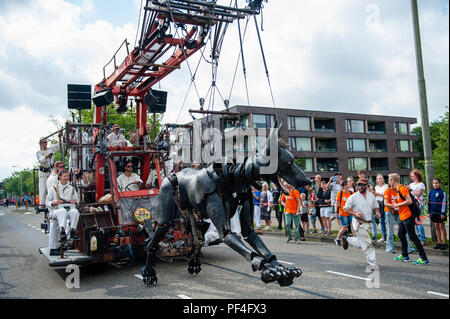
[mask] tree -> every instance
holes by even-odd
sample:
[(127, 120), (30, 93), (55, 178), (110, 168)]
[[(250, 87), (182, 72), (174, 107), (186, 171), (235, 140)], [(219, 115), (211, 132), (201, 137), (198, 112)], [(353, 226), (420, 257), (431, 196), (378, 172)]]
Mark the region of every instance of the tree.
[[(419, 140), (413, 141), (413, 151), (417, 151), (421, 154), (420, 157), (415, 159), (415, 167), (420, 170), (424, 173), (424, 152), (422, 132), (422, 127), (418, 126), (412, 130), (412, 134), (417, 135)], [(441, 121), (433, 121), (430, 125), (430, 133), (432, 145), (431, 143), (432, 152), (437, 146), (436, 139), (439, 135), (439, 126), (441, 125)]]
[[(136, 109), (131, 107), (126, 113), (117, 113), (115, 104), (111, 103), (107, 108), (107, 113), (108, 123), (115, 124), (119, 124), (124, 131), (124, 136), (129, 140), (129, 132), (136, 129)], [(83, 123), (93, 123), (94, 107), (89, 110), (82, 110), (82, 119)], [(160, 114), (156, 114), (156, 134), (159, 134), (160, 129), (161, 125), (162, 115)], [(150, 134), (151, 139), (154, 140), (153, 125), (153, 118), (152, 114), (148, 114), (148, 122), (152, 128)]]
[[(433, 159), (433, 163), (435, 170), (435, 176), (441, 180), (443, 188), (448, 187), (449, 183), (448, 178), (448, 172), (449, 164), (448, 166), (449, 148), (448, 144), (449, 142), (449, 137), (448, 106), (446, 106), (447, 111), (445, 113), (440, 119), (432, 122), (430, 126), (430, 133)], [(419, 169), (425, 176), (424, 163), (424, 153), (423, 148), (422, 129), (420, 125), (412, 130), (412, 133), (418, 136), (418, 140), (413, 142), (413, 149), (420, 152), (421, 156), (415, 159), (415, 167)]]
[[(6, 194), (13, 195), (17, 196), (33, 192), (33, 175), (32, 170), (26, 169), (19, 172), (14, 172), (8, 177), (3, 181), (5, 192)], [(36, 186), (38, 183), (38, 177), (36, 173)]]
[(433, 142), (437, 145), (433, 152), (433, 159), (435, 171), (435, 176), (441, 180), (443, 187), (448, 195), (449, 189), (449, 130), (449, 113), (448, 106), (446, 106), (447, 111), (444, 116), (441, 116), (440, 123), (438, 127), (438, 134), (433, 138)]

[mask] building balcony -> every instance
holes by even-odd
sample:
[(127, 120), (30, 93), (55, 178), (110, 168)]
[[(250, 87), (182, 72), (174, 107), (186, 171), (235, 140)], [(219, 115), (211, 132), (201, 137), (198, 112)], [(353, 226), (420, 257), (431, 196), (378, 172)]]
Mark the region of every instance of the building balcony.
[(316, 152), (337, 152), (337, 143), (335, 138), (326, 138), (328, 139), (322, 138), (317, 138), (315, 139), (316, 145)]
[(367, 134), (368, 132), (368, 134), (381, 135), (385, 135), (386, 133), (386, 131), (376, 131), (376, 130), (374, 131), (368, 130)]
[(370, 134), (378, 135), (382, 135), (386, 134), (386, 131), (385, 122), (369, 121), (368, 122), (368, 128), (367, 133)]
[(336, 159), (317, 159), (317, 171), (320, 172), (335, 172), (339, 171), (338, 166), (338, 160)]
[(317, 146), (316, 152), (337, 152), (337, 148), (331, 148), (319, 146)]
[(334, 119), (327, 119), (315, 118), (314, 121), (314, 131), (317, 132), (332, 133), (336, 132), (335, 121)]
[(384, 171), (389, 170), (388, 158), (372, 158), (370, 159), (371, 169), (373, 171)]
[(371, 167), (371, 170), (374, 171), (385, 171), (389, 170), (388, 166), (378, 166), (376, 167)]
[(369, 140), (369, 152), (376, 152), (374, 153), (383, 152), (387, 152), (387, 144), (386, 140)]
[(385, 148), (369, 148), (369, 152), (387, 152), (387, 149)]
[(313, 131), (317, 132), (330, 133), (334, 133), (335, 131), (335, 129), (326, 128), (322, 128), (318, 127), (320, 128), (315, 128), (315, 130)]

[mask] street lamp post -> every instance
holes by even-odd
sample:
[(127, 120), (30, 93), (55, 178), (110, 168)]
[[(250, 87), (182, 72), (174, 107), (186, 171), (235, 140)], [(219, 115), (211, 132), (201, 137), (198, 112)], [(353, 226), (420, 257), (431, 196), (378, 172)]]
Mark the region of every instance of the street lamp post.
[[(421, 117), (423, 145), (424, 149), (425, 171), (427, 192), (429, 193), (432, 189), (432, 183), (434, 176), (434, 168), (432, 158), (432, 153), (430, 133), (429, 122), (427, 98), (422, 55), (418, 7), (417, 0), (411, 0), (411, 4), (413, 24), (417, 71), (418, 77), (418, 84), (420, 103), (420, 111)], [(434, 223), (430, 221), (432, 240), (436, 242), (436, 237), (434, 229)]]

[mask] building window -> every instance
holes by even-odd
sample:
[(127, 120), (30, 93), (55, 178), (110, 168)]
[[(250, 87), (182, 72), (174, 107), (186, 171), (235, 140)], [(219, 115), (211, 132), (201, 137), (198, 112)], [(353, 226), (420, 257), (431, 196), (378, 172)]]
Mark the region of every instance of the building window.
[(397, 165), (399, 169), (411, 169), (411, 159), (409, 158), (397, 158)]
[(371, 158), (370, 160), (371, 166), (371, 170), (375, 171), (384, 170), (389, 170), (388, 159), (389, 158)]
[(314, 131), (321, 132), (335, 132), (335, 121), (334, 119), (324, 118), (314, 118)]
[(333, 172), (335, 171), (339, 171), (338, 166), (338, 160), (335, 158), (317, 158), (316, 163), (317, 161), (317, 171), (320, 172), (329, 171)]
[(385, 126), (385, 122), (368, 121), (368, 134), (375, 134), (382, 135), (386, 134)]
[(364, 121), (362, 120), (346, 120), (346, 132), (353, 133), (364, 133)]
[(316, 143), (316, 152), (337, 152), (337, 144), (336, 139), (332, 138), (317, 138), (315, 139)]
[(224, 121), (224, 132), (231, 131), (237, 128), (237, 123), (238, 123), (237, 119), (228, 119)]
[(291, 151), (312, 151), (311, 142), (311, 138), (297, 137), (289, 137), (289, 143)]
[(313, 159), (311, 158), (296, 158), (295, 161), (296, 165), (300, 168), (305, 172), (313, 172)]
[(408, 123), (396, 122), (394, 124), (394, 128), (395, 134), (406, 135), (408, 134)]
[(409, 152), (410, 150), (409, 145), (409, 141), (407, 140), (397, 140), (397, 151), (402, 152)]
[(365, 158), (349, 158), (348, 161), (348, 166), (349, 170), (355, 171), (360, 170), (366, 170), (368, 169), (367, 164), (367, 159)]
[(271, 129), (275, 122), (275, 118), (274, 115), (254, 114), (253, 115), (253, 120), (254, 128)]
[(387, 152), (387, 144), (386, 140), (369, 140), (369, 152)]
[(308, 117), (298, 117), (288, 116), (288, 130), (295, 130), (310, 131), (310, 118)]
[(366, 140), (364, 139), (347, 139), (347, 151), (352, 152), (366, 152)]
[(240, 121), (241, 128), (244, 129), (248, 128), (249, 124), (248, 126), (248, 116), (249, 118), (248, 113), (247, 115), (241, 116)]

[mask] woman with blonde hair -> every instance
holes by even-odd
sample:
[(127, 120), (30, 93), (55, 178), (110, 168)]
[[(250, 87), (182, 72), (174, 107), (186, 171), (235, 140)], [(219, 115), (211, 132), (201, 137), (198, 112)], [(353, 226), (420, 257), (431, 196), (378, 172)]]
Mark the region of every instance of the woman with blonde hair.
[[(423, 202), (424, 196), (424, 192), (426, 188), (423, 182), (424, 179), (422, 173), (417, 169), (413, 169), (409, 175), (411, 181), (413, 181), (409, 184), (409, 188), (412, 193), (418, 201), (420, 205), (421, 213), (423, 212), (424, 206)], [(419, 225), (416, 225), (416, 231), (421, 242), (424, 246), (426, 239), (425, 232), (423, 224)]]

